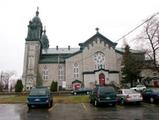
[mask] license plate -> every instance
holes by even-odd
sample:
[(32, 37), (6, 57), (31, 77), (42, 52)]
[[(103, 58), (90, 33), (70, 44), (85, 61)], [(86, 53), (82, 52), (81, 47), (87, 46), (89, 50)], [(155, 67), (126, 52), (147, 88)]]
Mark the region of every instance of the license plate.
[(108, 98), (108, 100), (112, 98), (108, 97), (106, 97), (107, 100)]
[(36, 99), (33, 101), (40, 101), (40, 99)]

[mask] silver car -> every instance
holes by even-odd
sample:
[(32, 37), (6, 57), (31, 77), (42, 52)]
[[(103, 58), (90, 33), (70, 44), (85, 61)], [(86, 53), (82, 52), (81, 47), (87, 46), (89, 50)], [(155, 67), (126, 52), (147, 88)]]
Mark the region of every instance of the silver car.
[(136, 91), (142, 91), (147, 88), (145, 87), (147, 86), (142, 85), (138, 85), (135, 87), (129, 88), (132, 89)]
[(118, 103), (122, 104), (129, 103), (139, 103), (143, 101), (143, 97), (142, 97), (141, 93), (134, 91), (136, 90), (130, 89), (120, 89), (119, 91), (118, 89), (117, 97)]

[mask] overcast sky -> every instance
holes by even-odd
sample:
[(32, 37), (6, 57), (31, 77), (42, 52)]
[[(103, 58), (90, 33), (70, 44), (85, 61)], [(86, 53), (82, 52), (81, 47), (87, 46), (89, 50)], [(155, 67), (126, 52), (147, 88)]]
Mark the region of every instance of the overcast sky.
[[(25, 40), (27, 33), (27, 26), (29, 22), (35, 15), (36, 10), (39, 5), (39, 16), (44, 26), (46, 26), (46, 33), (49, 39), (50, 47), (54, 47), (57, 45), (60, 47), (66, 47), (69, 45), (72, 47), (79, 47), (78, 44), (87, 40), (96, 33), (95, 28), (97, 27), (99, 28), (99, 32), (112, 41), (115, 41), (131, 30), (138, 25), (142, 23), (145, 19), (158, 12), (159, 12), (159, 0), (1, 0), (0, 3), (0, 65), (0, 71), (16, 71), (18, 76), (22, 75), (23, 68), (24, 48), (25, 44)], [(130, 36), (129, 39), (133, 39)]]

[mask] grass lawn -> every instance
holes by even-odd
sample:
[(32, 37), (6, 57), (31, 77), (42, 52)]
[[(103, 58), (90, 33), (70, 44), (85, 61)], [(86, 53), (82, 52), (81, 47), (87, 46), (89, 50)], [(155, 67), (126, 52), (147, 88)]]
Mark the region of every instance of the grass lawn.
[(54, 98), (54, 102), (57, 103), (67, 103), (65, 104), (70, 103), (87, 103), (89, 100), (89, 96), (83, 95), (84, 96), (80, 95), (82, 96), (55, 96)]
[[(89, 100), (89, 96), (87, 95), (83, 95), (79, 96), (55, 96), (53, 97), (53, 101), (56, 103), (63, 103), (67, 104), (68, 103), (87, 103)], [(10, 95), (1, 95), (0, 98), (0, 103), (2, 104), (21, 103), (26, 103), (27, 99), (26, 101), (27, 96)]]
[(1, 95), (0, 99), (0, 103), (5, 103), (3, 104), (7, 103), (5, 104), (10, 103), (26, 103), (26, 96), (12, 95)]

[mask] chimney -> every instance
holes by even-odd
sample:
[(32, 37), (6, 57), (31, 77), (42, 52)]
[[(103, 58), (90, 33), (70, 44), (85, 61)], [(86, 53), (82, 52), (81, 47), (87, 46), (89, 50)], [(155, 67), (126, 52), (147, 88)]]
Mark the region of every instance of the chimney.
[(68, 47), (68, 50), (70, 50), (70, 44)]
[(56, 47), (56, 50), (58, 50), (58, 44)]

